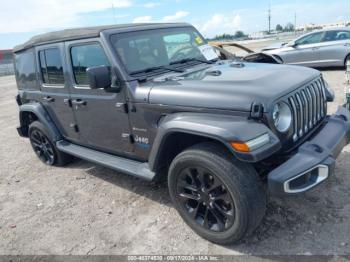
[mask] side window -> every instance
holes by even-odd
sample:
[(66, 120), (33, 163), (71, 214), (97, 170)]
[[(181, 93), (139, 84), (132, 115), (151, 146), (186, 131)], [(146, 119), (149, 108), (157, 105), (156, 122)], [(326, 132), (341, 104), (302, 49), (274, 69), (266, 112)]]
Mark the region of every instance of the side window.
[(317, 33), (311, 34), (300, 39), (296, 41), (296, 44), (299, 45), (313, 44), (321, 42), (323, 34), (323, 32), (319, 32)]
[(336, 33), (336, 37), (335, 37), (337, 41), (345, 40), (349, 40), (350, 38), (350, 31), (337, 31)]
[(35, 62), (35, 58), (34, 53), (32, 49), (17, 53), (16, 52), (14, 56), (15, 68), (15, 72), (18, 85), (19, 89), (39, 89), (38, 85), (37, 87), (36, 77)]
[(88, 79), (86, 71), (89, 67), (98, 66), (103, 66), (101, 65), (109, 66), (109, 63), (105, 54), (102, 47), (97, 43), (93, 43), (95, 44), (90, 44), (75, 46), (71, 48), (71, 58), (73, 70), (75, 81), (77, 85), (88, 85)]
[(48, 49), (40, 51), (39, 52), (40, 67), (43, 83), (53, 85), (64, 85), (64, 78), (62, 62), (60, 53), (59, 49), (55, 48), (50, 48), (52, 49)]
[(327, 31), (325, 35), (324, 40), (325, 42), (330, 41), (338, 41), (350, 39), (350, 31)]

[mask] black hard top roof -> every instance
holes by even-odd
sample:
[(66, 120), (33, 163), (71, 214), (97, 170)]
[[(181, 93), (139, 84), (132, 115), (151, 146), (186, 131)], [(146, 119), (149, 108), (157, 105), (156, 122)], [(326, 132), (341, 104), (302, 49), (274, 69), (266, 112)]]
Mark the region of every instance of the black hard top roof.
[(139, 24), (133, 23), (131, 24), (126, 24), (110, 25), (90, 27), (79, 28), (69, 29), (47, 33), (35, 36), (30, 39), (26, 42), (22, 44), (18, 45), (13, 48), (13, 52), (15, 53), (35, 46), (40, 45), (58, 42), (88, 38), (98, 37), (102, 31), (108, 30), (123, 31), (128, 31), (148, 29), (158, 29), (165, 28), (174, 27), (191, 26), (186, 23), (141, 23)]

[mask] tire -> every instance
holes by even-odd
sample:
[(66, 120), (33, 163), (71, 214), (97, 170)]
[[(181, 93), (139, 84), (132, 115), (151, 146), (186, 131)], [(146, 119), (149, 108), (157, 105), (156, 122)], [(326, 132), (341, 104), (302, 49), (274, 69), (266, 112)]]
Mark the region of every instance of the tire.
[[(265, 213), (266, 207), (266, 194), (261, 181), (257, 173), (251, 165), (239, 161), (223, 147), (214, 143), (201, 143), (190, 148), (179, 154), (173, 161), (170, 166), (168, 174), (168, 183), (170, 196), (177, 211), (184, 220), (197, 234), (210, 241), (215, 243), (224, 245), (238, 242), (248, 235), (253, 232), (260, 223)], [(205, 193), (200, 189), (204, 186)]]
[(51, 166), (63, 166), (69, 163), (73, 160), (73, 157), (58, 150), (48, 130), (40, 121), (35, 121), (30, 124), (29, 129), (29, 137), (33, 150), (39, 159), (45, 164)]
[(346, 70), (347, 65), (347, 61), (350, 61), (350, 54), (348, 54), (344, 61), (344, 66)]

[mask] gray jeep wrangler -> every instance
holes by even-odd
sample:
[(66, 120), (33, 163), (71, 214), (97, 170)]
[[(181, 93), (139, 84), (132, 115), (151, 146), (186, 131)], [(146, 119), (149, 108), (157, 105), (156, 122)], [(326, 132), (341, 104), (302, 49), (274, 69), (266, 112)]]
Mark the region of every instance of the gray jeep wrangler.
[(327, 115), (327, 103), (335, 97), (319, 71), (302, 67), (223, 60), (195, 28), (188, 24), (130, 24), (122, 25), (65, 30), (37, 36), (14, 49), (20, 123), (18, 134), (29, 138), (35, 153), (44, 164), (61, 166), (71, 161), (74, 156), (132, 175), (145, 179), (167, 178), (170, 195), (176, 209), (188, 225), (201, 236), (216, 243), (225, 244), (239, 241), (258, 226), (265, 213), (267, 195), (280, 196), (302, 193), (318, 185), (333, 173), (335, 159), (349, 141), (350, 113), (341, 106), (333, 116)]

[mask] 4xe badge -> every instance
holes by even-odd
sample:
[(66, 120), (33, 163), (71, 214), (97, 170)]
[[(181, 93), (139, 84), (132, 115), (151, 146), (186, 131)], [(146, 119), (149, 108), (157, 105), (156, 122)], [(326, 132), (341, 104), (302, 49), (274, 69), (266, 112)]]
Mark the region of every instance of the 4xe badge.
[(136, 142), (139, 146), (147, 148), (149, 147), (149, 138), (145, 137), (141, 137), (141, 136), (136, 135), (134, 136), (135, 144)]

